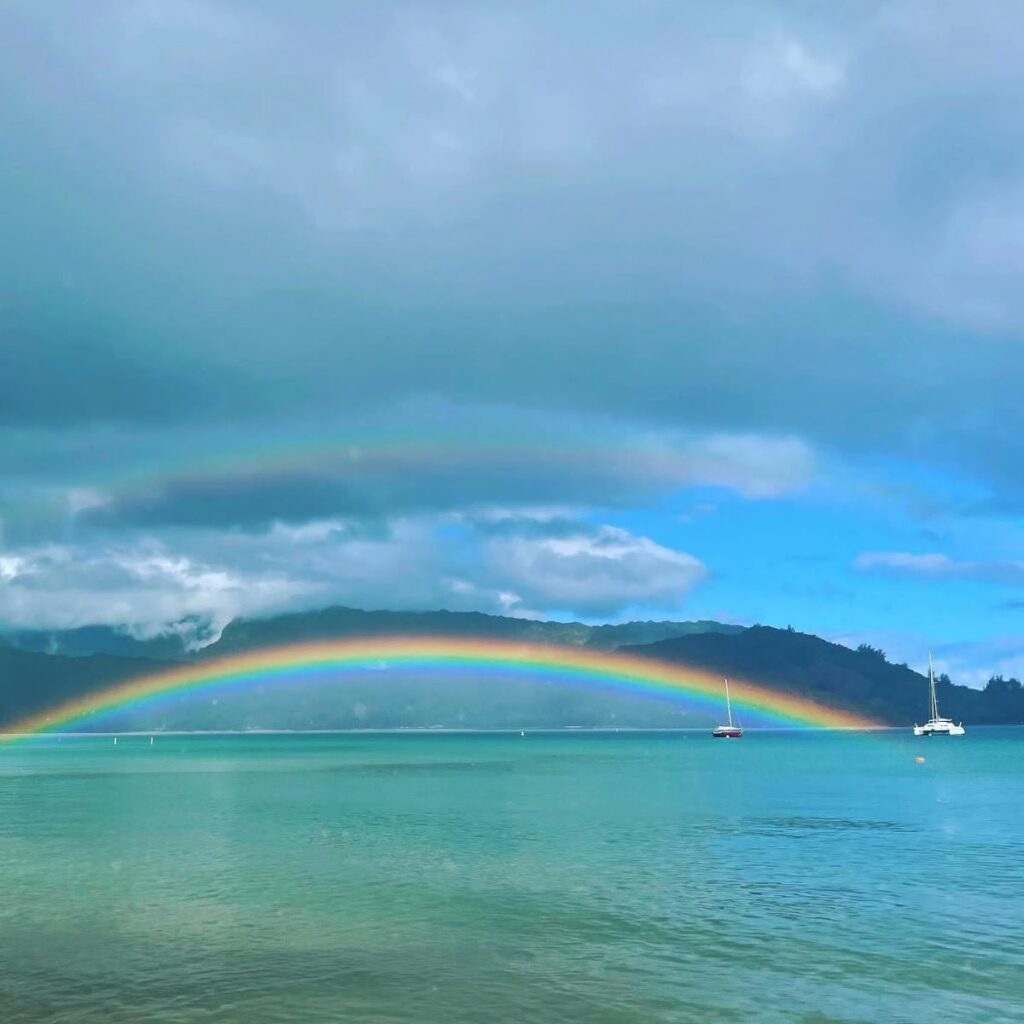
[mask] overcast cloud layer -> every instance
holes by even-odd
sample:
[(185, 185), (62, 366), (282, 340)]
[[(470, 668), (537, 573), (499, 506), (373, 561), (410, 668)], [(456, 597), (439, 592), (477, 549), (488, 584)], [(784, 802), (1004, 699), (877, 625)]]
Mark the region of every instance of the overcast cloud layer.
[(358, 605), (473, 607), (516, 614), (613, 618), (636, 614), (710, 615), (880, 637), (916, 660), (929, 642), (968, 645), (971, 672), (1011, 663), (1020, 627), (1024, 430), (1024, 248), (1024, 13), (1017, 4), (851, 3), (275, 3), (186, 0), (42, 4), (15, 0), (0, 8), (0, 190), (5, 238), (0, 261), (0, 624), (63, 626), (99, 620), (154, 631), (193, 613), (216, 620), (338, 600)]

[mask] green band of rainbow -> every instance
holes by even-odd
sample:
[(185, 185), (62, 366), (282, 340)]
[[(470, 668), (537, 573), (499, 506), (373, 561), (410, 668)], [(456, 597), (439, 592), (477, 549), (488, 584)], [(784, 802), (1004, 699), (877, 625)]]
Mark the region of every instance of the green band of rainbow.
[[(485, 675), (519, 674), (680, 699), (693, 703), (722, 706), (722, 680), (702, 670), (621, 653), (597, 653), (569, 648), (452, 637), (394, 636), (281, 646), (184, 666), (124, 682), (33, 715), (9, 727), (5, 737), (71, 730), (100, 716), (127, 711), (151, 701), (204, 688), (246, 686), (274, 679), (291, 682), (305, 678), (374, 669), (465, 669)], [(879, 728), (879, 723), (865, 717), (740, 680), (730, 680), (733, 703), (771, 724), (853, 729)]]

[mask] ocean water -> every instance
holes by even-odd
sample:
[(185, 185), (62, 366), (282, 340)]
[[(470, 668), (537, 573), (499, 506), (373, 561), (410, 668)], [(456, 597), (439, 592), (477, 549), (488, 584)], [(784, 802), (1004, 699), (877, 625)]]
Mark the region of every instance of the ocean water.
[(594, 734), (190, 737), (54, 739), (0, 748), (0, 1019), (4, 1024), (169, 1022), (451, 1024), (488, 1021), (608, 1024), (667, 1022), (1024, 1022), (1024, 729), (975, 729), (962, 740), (914, 739), (907, 734), (751, 733), (740, 742), (713, 741), (706, 734)]

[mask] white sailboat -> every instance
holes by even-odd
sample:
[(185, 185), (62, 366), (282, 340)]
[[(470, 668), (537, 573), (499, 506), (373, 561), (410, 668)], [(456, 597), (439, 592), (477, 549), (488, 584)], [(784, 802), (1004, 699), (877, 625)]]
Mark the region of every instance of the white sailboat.
[(743, 730), (741, 726), (733, 723), (728, 683), (727, 677), (725, 680), (725, 687), (728, 721), (728, 725), (719, 725), (713, 731), (713, 738), (741, 738), (743, 735)]
[(954, 723), (951, 719), (939, 717), (936, 695), (936, 690), (931, 651), (929, 653), (930, 718), (928, 722), (922, 726), (914, 725), (913, 731), (915, 736), (927, 736), (938, 735), (957, 736), (964, 735), (966, 731), (962, 724)]

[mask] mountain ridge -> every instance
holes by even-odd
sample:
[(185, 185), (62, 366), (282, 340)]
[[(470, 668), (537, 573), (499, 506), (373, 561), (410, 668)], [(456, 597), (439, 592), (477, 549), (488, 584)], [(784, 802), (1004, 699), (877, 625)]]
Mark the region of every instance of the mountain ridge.
[(170, 631), (151, 637), (138, 637), (127, 631), (108, 626), (84, 626), (66, 630), (11, 630), (0, 634), (0, 641), (16, 648), (41, 653), (81, 656), (99, 654), (183, 661), (199, 660), (255, 647), (343, 637), (407, 634), (483, 635), (527, 642), (546, 642), (609, 650), (628, 642), (640, 643), (703, 631), (740, 632), (746, 627), (709, 620), (640, 620), (617, 624), (596, 624), (518, 618), (485, 613), (441, 610), (416, 611), (368, 610), (336, 605), (320, 609), (282, 613), (274, 616), (231, 619), (218, 636), (202, 646), (194, 647), (194, 638), (204, 636), (205, 625), (196, 619), (174, 623)]
[[(863, 645), (856, 650), (795, 630), (755, 625), (723, 642), (711, 634), (671, 638), (649, 644), (619, 647), (619, 651), (684, 664), (724, 676), (735, 675), (778, 691), (796, 694), (826, 705), (856, 712), (895, 726), (927, 719), (927, 678), (904, 665), (891, 664), (880, 650)], [(944, 675), (937, 678), (937, 697), (942, 714), (973, 724), (1024, 724), (1024, 690), (1018, 681), (994, 677), (983, 691), (953, 683)]]
[[(905, 666), (890, 664), (882, 652), (864, 645), (857, 651), (810, 634), (766, 626), (742, 627), (711, 622), (639, 622), (600, 626), (527, 620), (469, 612), (394, 612), (334, 607), (261, 619), (234, 619), (213, 644), (173, 659), (94, 653), (72, 656), (28, 650), (0, 641), (0, 729), (28, 715), (130, 678), (270, 646), (363, 636), (417, 635), (492, 638), (509, 642), (547, 643), (596, 651), (611, 650), (691, 666), (719, 675), (730, 675), (893, 725), (907, 725), (926, 716), (927, 679)], [(512, 728), (561, 726), (660, 728), (707, 725), (711, 718), (666, 698), (600, 691), (582, 684), (540, 678), (493, 681), (482, 671), (471, 678), (448, 670), (431, 673), (429, 686), (409, 670), (348, 676), (281, 688), (265, 682), (207, 700), (180, 694), (152, 709), (126, 711), (116, 722), (118, 728), (162, 729), (275, 728)], [(1024, 723), (1024, 691), (1016, 680), (993, 679), (983, 691), (956, 685), (940, 676), (938, 694), (942, 712), (970, 724)], [(76, 644), (117, 642), (101, 630), (74, 634)]]
[(682, 621), (632, 621), (620, 624), (587, 625), (583, 623), (519, 618), (478, 612), (362, 610), (343, 606), (333, 606), (319, 611), (288, 613), (270, 618), (234, 620), (225, 627), (218, 640), (202, 650), (203, 657), (240, 652), (253, 647), (354, 636), (410, 635), (483, 636), (499, 639), (611, 650), (630, 642), (648, 643), (654, 640), (709, 631), (732, 633), (742, 632), (746, 627), (706, 620)]

